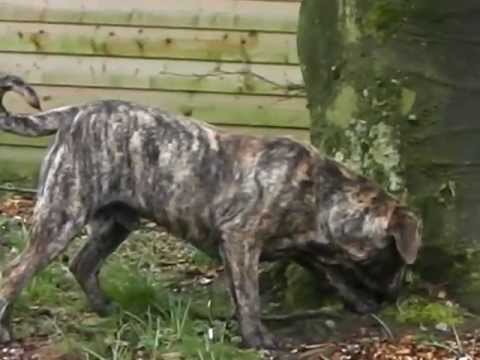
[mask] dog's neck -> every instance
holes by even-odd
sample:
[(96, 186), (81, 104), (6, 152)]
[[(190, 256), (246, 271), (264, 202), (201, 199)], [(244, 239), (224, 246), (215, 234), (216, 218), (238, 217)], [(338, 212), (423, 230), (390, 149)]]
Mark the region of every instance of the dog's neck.
[(329, 225), (326, 223), (329, 214), (335, 205), (338, 205), (342, 202), (346, 201), (345, 194), (345, 185), (353, 180), (352, 179), (355, 175), (342, 166), (330, 159), (318, 156), (318, 157), (314, 164), (314, 168), (312, 172), (315, 189), (315, 196), (316, 202), (315, 210), (320, 217), (318, 226)]

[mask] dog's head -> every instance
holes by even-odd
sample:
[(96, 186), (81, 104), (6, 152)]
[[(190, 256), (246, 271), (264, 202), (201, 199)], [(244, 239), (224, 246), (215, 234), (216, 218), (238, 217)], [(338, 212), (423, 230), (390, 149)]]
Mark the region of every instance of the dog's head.
[(357, 284), (363, 284), (364, 290), (369, 292), (380, 302), (396, 297), (401, 286), (406, 265), (414, 263), (421, 245), (422, 222), (416, 216), (398, 201), (384, 192), (379, 186), (363, 177), (357, 175), (338, 164), (330, 162), (327, 177), (323, 177), (324, 186), (327, 190), (320, 198), (318, 218), (318, 242), (331, 245), (335, 250), (337, 266), (344, 267), (344, 274)]

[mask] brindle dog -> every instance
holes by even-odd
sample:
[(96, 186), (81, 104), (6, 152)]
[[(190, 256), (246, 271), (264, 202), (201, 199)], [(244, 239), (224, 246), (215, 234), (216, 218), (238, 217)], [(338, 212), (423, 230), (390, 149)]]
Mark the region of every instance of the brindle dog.
[[(111, 100), (61, 108), (32, 115), (14, 115), (1, 108), (0, 129), (25, 136), (56, 134), (42, 165), (38, 195), (32, 218), (31, 239), (23, 253), (6, 267), (0, 285), (0, 339), (9, 340), (8, 313), (16, 298), (31, 278), (60, 255), (87, 224), (90, 229), (89, 240), (73, 261), (71, 270), (85, 292), (91, 306), (99, 314), (108, 314), (113, 306), (101, 289), (97, 277), (103, 263), (135, 228), (140, 217), (152, 220), (173, 234), (209, 253), (219, 253), (224, 261), (242, 337), (247, 346), (273, 348), (278, 345), (261, 323), (258, 276), (259, 261), (288, 258), (312, 270), (324, 273), (349, 307), (360, 313), (374, 312), (384, 300), (394, 296), (400, 286), (405, 265), (414, 263), (421, 241), (421, 223), (413, 214), (373, 182), (353, 173), (338, 163), (321, 156), (315, 149), (286, 138), (264, 138), (229, 133), (203, 123), (158, 109), (120, 101)], [(18, 77), (5, 76), (0, 79), (1, 97), (5, 91), (12, 90), (22, 94), (33, 107), (40, 108), (36, 92)]]

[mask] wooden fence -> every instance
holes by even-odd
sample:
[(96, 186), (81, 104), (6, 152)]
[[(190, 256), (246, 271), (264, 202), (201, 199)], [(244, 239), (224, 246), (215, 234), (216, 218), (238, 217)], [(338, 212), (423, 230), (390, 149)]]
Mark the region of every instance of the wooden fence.
[[(103, 98), (123, 99), (156, 106), (195, 117), (235, 131), (252, 132), (268, 135), (287, 134), (302, 140), (308, 140), (309, 116), (306, 107), (302, 78), (298, 63), (295, 32), (299, 5), (299, 1), (244, 0), (74, 0), (0, 0), (0, 72), (19, 74), (36, 87), (40, 95), (45, 109)], [(7, 182), (30, 186), (40, 160), (44, 153), (48, 139), (28, 139), (0, 133), (0, 184)], [(6, 99), (7, 106), (14, 111), (30, 111), (18, 96), (10, 95)]]

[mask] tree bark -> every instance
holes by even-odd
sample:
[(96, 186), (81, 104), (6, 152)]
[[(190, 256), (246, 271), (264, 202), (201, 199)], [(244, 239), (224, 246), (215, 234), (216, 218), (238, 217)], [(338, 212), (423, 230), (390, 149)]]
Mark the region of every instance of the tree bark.
[(416, 268), (423, 278), (432, 282), (448, 282), (464, 303), (479, 310), (480, 279), (480, 1), (474, 0), (302, 0), (298, 31), (298, 46), (312, 120), (312, 142), (327, 154), (383, 184), (390, 191), (398, 195), (406, 195), (407, 201), (417, 207), (425, 222), (424, 247)]

